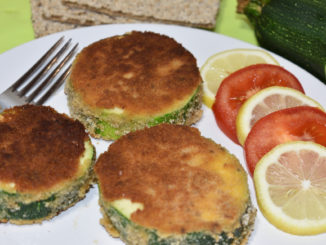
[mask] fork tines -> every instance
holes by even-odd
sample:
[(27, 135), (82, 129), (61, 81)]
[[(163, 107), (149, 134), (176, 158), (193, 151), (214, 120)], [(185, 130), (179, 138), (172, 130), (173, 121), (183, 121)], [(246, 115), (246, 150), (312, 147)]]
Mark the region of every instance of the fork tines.
[[(68, 75), (70, 71), (71, 65), (68, 64), (70, 60), (74, 55), (78, 47), (78, 43), (71, 48), (71, 38), (63, 44), (64, 38), (65, 37), (61, 37), (28, 71), (11, 86), (11, 92), (15, 92), (20, 97), (25, 98), (26, 103), (30, 103), (34, 104), (41, 105), (62, 85)], [(35, 99), (38, 97), (37, 101)]]

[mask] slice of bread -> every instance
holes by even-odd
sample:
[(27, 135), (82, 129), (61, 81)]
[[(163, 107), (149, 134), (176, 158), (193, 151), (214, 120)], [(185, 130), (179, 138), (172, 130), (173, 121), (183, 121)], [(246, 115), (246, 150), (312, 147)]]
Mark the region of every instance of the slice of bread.
[(53, 0), (40, 0), (43, 6), (45, 6), (42, 10), (44, 19), (47, 19), (65, 23), (70, 23), (80, 25), (87, 25), (85, 26), (92, 25), (107, 24), (118, 23), (129, 23), (138, 22), (137, 20), (123, 17), (119, 16), (113, 16), (83, 9), (71, 7), (64, 5), (61, 1)]
[(207, 28), (214, 28), (219, 7), (220, 0), (204, 0), (200, 1), (196, 0), (167, 0), (163, 1), (155, 0), (136, 0), (132, 1), (118, 0), (63, 0), (64, 4), (74, 7), (83, 8), (111, 15), (122, 16), (128, 18), (132, 18), (144, 21), (152, 21), (177, 24)]
[(78, 27), (79, 27), (79, 25), (67, 23), (63, 23), (46, 19), (43, 18), (43, 11), (46, 7), (46, 5), (43, 5), (42, 0), (31, 0), (30, 2), (31, 6), (32, 18), (32, 23), (34, 31), (35, 38), (47, 35), (53, 33), (71, 29)]
[(121, 0), (115, 1), (93, 0), (94, 1), (83, 0), (79, 1), (75, 0), (65, 0), (61, 1), (51, 0), (31, 0), (32, 21), (35, 37), (39, 37), (58, 32), (84, 26), (104, 24), (123, 23), (150, 22), (159, 22), (206, 28), (210, 29), (214, 28), (219, 7), (219, 0), (204, 0), (199, 2), (195, 0), (188, 1), (180, 0), (174, 1), (170, 0), (166, 1), (155, 1), (151, 0), (139, 1), (130, 1), (126, 2)]

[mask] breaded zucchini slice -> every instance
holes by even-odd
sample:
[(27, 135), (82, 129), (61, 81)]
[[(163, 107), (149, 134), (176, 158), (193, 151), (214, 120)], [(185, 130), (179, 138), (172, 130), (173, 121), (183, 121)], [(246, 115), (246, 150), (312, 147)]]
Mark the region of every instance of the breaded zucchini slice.
[(50, 107), (26, 105), (6, 110), (0, 115), (0, 222), (9, 222), (17, 224), (25, 224), (38, 223), (51, 218), (73, 205), (84, 197), (94, 180), (93, 167), (95, 160), (95, 150), (82, 124), (69, 118), (68, 116), (58, 113)]
[(100, 196), (100, 203), (103, 215), (102, 223), (113, 236), (118, 236), (127, 244), (223, 244), (245, 244), (252, 230), (256, 213), (256, 209), (251, 204), (247, 181), (247, 176), (237, 159), (221, 146), (206, 138), (202, 137), (197, 129), (187, 126), (164, 124), (130, 133), (122, 137), (113, 143), (105, 153), (101, 154), (95, 166), (95, 171), (98, 181)]
[(190, 125), (201, 118), (202, 92), (202, 81), (194, 56), (180, 44), (170, 37), (151, 32), (140, 32), (134, 31), (124, 35), (107, 38), (96, 42), (83, 49), (77, 56), (73, 64), (71, 73), (65, 87), (68, 100), (68, 105), (71, 115), (83, 123), (93, 137), (106, 139), (116, 139), (129, 132), (162, 123), (181, 124)]

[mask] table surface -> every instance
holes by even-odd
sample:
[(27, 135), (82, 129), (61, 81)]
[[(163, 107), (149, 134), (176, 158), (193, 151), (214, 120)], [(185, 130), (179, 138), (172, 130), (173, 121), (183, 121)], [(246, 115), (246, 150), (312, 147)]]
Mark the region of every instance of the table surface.
[[(35, 39), (31, 19), (30, 5), (29, 0), (0, 0), (0, 54), (8, 50), (24, 43)], [(213, 31), (256, 45), (257, 43), (253, 30), (245, 16), (236, 13), (237, 0), (220, 0), (220, 9), (217, 18), (216, 26)]]

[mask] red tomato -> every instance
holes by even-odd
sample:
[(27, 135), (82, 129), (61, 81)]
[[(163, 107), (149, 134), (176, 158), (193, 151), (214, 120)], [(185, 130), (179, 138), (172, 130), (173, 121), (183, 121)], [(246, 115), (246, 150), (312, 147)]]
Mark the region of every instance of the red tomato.
[(288, 71), (281, 67), (276, 65), (264, 64), (259, 64), (253, 65), (241, 69), (231, 74), (223, 80), (217, 92), (212, 109), (214, 113), (216, 121), (220, 129), (232, 140), (239, 145), (236, 132), (236, 118), (240, 107), (250, 96), (267, 87), (274, 86), (281, 86), (293, 88), (298, 90), (304, 92), (300, 83), (296, 77)]
[(244, 147), (246, 162), (250, 173), (253, 174), (256, 164), (266, 153), (279, 144), (291, 141), (313, 141), (319, 144), (326, 146), (326, 113), (317, 108), (306, 106), (300, 106), (296, 107), (284, 109), (272, 113), (262, 118), (255, 123), (246, 139)]

